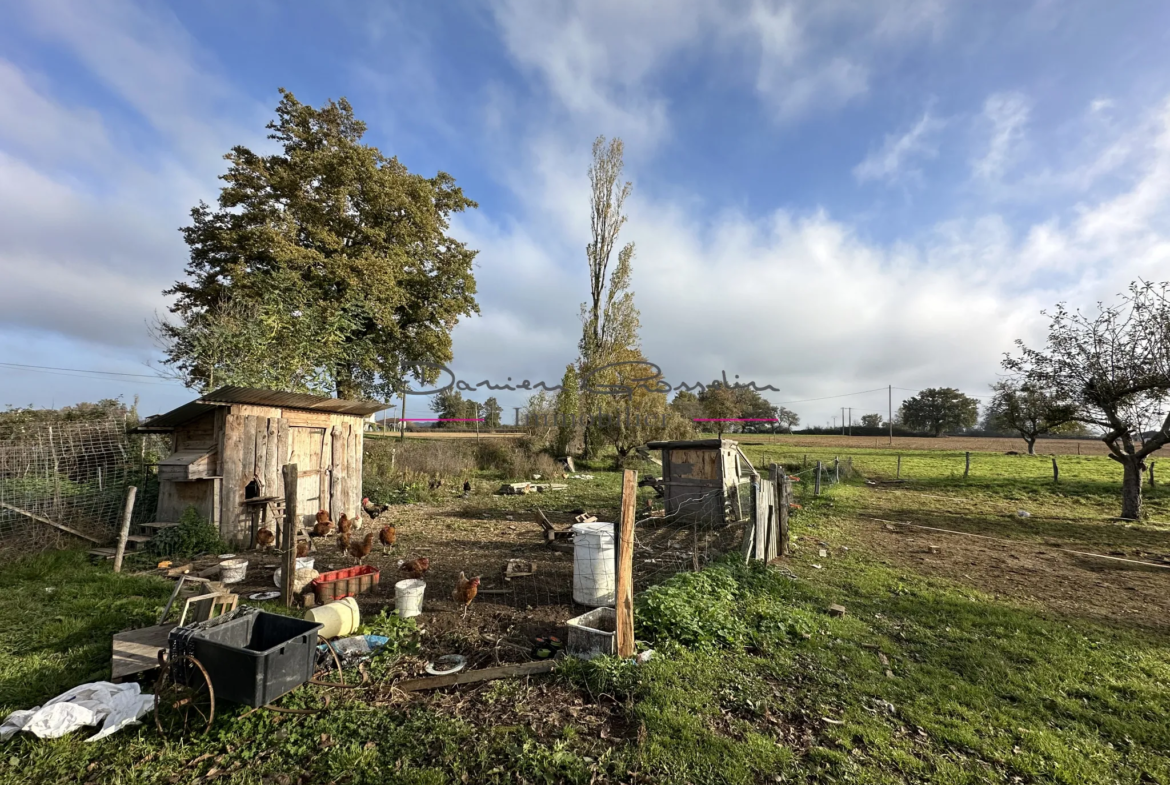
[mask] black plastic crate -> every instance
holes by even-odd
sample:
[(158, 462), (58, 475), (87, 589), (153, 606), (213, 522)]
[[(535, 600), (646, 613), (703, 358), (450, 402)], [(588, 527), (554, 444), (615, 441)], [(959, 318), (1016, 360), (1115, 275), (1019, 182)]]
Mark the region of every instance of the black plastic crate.
[(308, 681), (313, 675), (316, 657), (316, 645), (321, 624), (290, 617), (258, 611), (192, 630), (185, 635), (184, 649), (198, 660), (208, 672), (216, 698), (256, 707), (266, 705)]

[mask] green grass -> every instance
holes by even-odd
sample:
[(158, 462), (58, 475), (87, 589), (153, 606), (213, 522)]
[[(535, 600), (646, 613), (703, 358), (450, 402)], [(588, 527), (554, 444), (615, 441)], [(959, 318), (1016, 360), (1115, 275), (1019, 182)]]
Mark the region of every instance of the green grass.
[[(0, 750), (0, 782), (202, 782), (212, 767), (223, 773), (216, 782), (307, 782), (378, 783), (635, 781), (709, 783), (804, 782), (891, 783), (1170, 783), (1170, 640), (1142, 628), (1073, 619), (985, 595), (969, 587), (883, 564), (862, 547), (868, 526), (859, 519), (883, 507), (899, 517), (953, 515), (948, 525), (994, 530), (998, 536), (1143, 547), (1168, 535), (1158, 524), (1120, 526), (1107, 522), (1118, 493), (1108, 465), (1069, 459), (1069, 480), (1054, 488), (1024, 459), (978, 454), (976, 476), (962, 479), (962, 453), (904, 457), (903, 472), (914, 480), (886, 494), (845, 483), (815, 500), (805, 492), (792, 531), (851, 548), (821, 559), (801, 541), (785, 572), (726, 561), (697, 576), (683, 573), (639, 598), (639, 633), (659, 654), (644, 665), (607, 659), (567, 665), (550, 679), (575, 689), (585, 701), (621, 706), (625, 729), (620, 739), (601, 737), (597, 726), (571, 723), (540, 735), (523, 726), (500, 727), (429, 705), (380, 706), (338, 698), (328, 714), (299, 718), (226, 709), (209, 736), (164, 744), (148, 725), (91, 745), (18, 736)], [(68, 552), (7, 565), (0, 578), (7, 602), (0, 607), (0, 711), (30, 707), (72, 686), (108, 674), (109, 634), (126, 626), (152, 623), (173, 584), (158, 579), (117, 576)], [(616, 507), (620, 475), (589, 467), (595, 481), (569, 481), (571, 490), (559, 496), (472, 497), (469, 507), (504, 510)], [(867, 475), (893, 475), (892, 453), (841, 450)], [(523, 682), (497, 682), (484, 695), (502, 705), (531, 699)], [(747, 448), (757, 466), (814, 452)], [(289, 696), (293, 705), (313, 705), (316, 694), (306, 689)], [(827, 614), (831, 602), (847, 606), (844, 618)], [(1028, 506), (1033, 518), (1013, 518), (1019, 506)], [(393, 672), (393, 662), (382, 661), (375, 673)], [(1150, 506), (1166, 504), (1157, 490)]]

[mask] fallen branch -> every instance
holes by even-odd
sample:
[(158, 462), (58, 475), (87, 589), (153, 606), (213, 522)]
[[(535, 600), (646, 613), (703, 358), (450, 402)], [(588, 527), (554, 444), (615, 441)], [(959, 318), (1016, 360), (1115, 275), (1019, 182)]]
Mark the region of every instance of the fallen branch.
[(533, 675), (551, 672), (556, 666), (555, 661), (536, 661), (527, 663), (488, 668), (429, 678), (407, 680), (394, 685), (394, 688), (406, 692), (418, 691), (512, 677)]

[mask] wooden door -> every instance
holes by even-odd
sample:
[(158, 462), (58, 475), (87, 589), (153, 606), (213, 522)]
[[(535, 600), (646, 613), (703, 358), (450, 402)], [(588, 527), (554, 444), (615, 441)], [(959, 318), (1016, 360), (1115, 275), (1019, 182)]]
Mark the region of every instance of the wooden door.
[(322, 501), (320, 489), (320, 476), (325, 436), (325, 428), (290, 427), (290, 442), (289, 463), (298, 465), (298, 492), (297, 511), (302, 525), (311, 525), (318, 510), (328, 507)]

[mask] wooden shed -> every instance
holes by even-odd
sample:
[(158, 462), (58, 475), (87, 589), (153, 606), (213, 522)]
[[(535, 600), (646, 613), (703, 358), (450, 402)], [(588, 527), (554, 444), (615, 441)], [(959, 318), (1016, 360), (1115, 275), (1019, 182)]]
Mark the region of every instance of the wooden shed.
[(751, 514), (750, 497), (751, 480), (759, 476), (733, 439), (715, 439), (649, 442), (645, 447), (649, 450), (661, 450), (666, 514), (680, 520), (691, 520), (703, 523), (727, 523), (743, 520)]
[(136, 431), (172, 434), (171, 454), (158, 465), (160, 489), (154, 529), (174, 524), (191, 504), (218, 527), (224, 540), (242, 547), (251, 544), (253, 513), (267, 512), (271, 500), (274, 514), (284, 497), (282, 466), (293, 462), (299, 468), (297, 511), (302, 524), (311, 524), (317, 511), (325, 508), (335, 521), (343, 512), (353, 517), (360, 512), (363, 437), (366, 417), (387, 407), (382, 402), (339, 399), (251, 388), (225, 387), (142, 423)]

